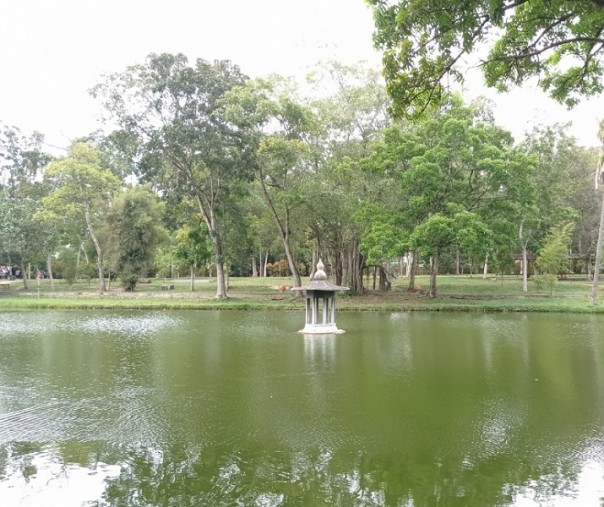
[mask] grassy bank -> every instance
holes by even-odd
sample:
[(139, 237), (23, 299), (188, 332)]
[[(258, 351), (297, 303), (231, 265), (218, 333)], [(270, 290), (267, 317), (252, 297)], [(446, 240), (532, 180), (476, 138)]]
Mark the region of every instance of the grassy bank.
[[(214, 299), (216, 287), (213, 280), (198, 280), (192, 292), (188, 280), (152, 280), (148, 283), (140, 284), (134, 293), (126, 293), (114, 284), (108, 293), (100, 295), (94, 281), (79, 282), (69, 285), (62, 280), (56, 281), (53, 289), (48, 280), (31, 281), (29, 290), (25, 290), (21, 281), (14, 281), (0, 292), (0, 309), (239, 309), (303, 310), (304, 304), (288, 290), (283, 291), (281, 286), (291, 286), (291, 278), (230, 278), (229, 299), (222, 301)], [(523, 292), (521, 278), (510, 276), (496, 279), (464, 276), (440, 276), (438, 298), (429, 298), (424, 290), (412, 294), (406, 290), (407, 281), (403, 278), (395, 280), (392, 290), (384, 295), (372, 289), (372, 280), (366, 280), (367, 294), (361, 296), (339, 295), (337, 305), (340, 311), (468, 311), (491, 312), (501, 311), (544, 312), (604, 313), (604, 301), (595, 308), (589, 305), (590, 283), (584, 278), (574, 278), (557, 282), (551, 293), (530, 281), (528, 294)], [(428, 286), (428, 277), (418, 277), (417, 284), (423, 288)]]

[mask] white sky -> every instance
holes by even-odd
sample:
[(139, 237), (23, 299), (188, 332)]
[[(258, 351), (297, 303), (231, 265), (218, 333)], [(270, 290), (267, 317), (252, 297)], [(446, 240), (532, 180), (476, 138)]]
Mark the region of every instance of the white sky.
[[(96, 121), (100, 114), (99, 104), (89, 96), (88, 90), (101, 80), (101, 75), (123, 70), (129, 65), (143, 62), (146, 55), (152, 52), (183, 52), (192, 60), (199, 57), (209, 60), (228, 59), (239, 65), (246, 74), (253, 76), (275, 73), (302, 76), (319, 61), (335, 58), (350, 64), (363, 59), (379, 66), (380, 56), (372, 47), (373, 22), (370, 10), (361, 0), (0, 0), (0, 121), (21, 128), (25, 133), (35, 130), (45, 133), (48, 144), (64, 147), (75, 137), (87, 134), (100, 126)], [(470, 94), (486, 93), (497, 102), (496, 116), (498, 124), (512, 131), (518, 140), (525, 129), (538, 124), (573, 121), (572, 133), (584, 144), (597, 145), (597, 119), (604, 117), (602, 99), (586, 101), (570, 112), (538, 93), (520, 89), (504, 97), (474, 86)]]

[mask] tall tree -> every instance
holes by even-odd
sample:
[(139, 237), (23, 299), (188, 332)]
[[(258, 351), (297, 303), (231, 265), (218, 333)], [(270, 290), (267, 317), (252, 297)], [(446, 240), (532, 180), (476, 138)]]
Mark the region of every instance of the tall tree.
[(221, 222), (224, 203), (230, 199), (233, 192), (241, 188), (235, 182), (249, 177), (252, 167), (248, 157), (250, 148), (238, 127), (224, 117), (221, 102), (228, 90), (245, 82), (246, 78), (236, 66), (226, 61), (207, 62), (199, 58), (192, 66), (183, 54), (150, 54), (144, 64), (130, 67), (125, 72), (113, 75), (94, 88), (93, 95), (102, 98), (103, 104), (122, 132), (113, 138), (124, 147), (142, 179), (152, 182), (166, 192), (193, 199), (207, 227), (212, 243), (217, 273), (217, 298), (227, 298), (227, 288), (225, 274), (225, 247)]
[(289, 269), (292, 274), (294, 286), (300, 287), (302, 283), (292, 244), (294, 232), (294, 214), (301, 213), (305, 206), (304, 194), (302, 190), (303, 181), (313, 174), (312, 151), (309, 141), (313, 130), (317, 128), (316, 119), (309, 108), (296, 99), (296, 92), (289, 81), (278, 78), (252, 81), (246, 86), (232, 90), (225, 102), (225, 106), (230, 118), (241, 125), (252, 127), (256, 135), (248, 138), (250, 143), (256, 147), (256, 180), (280, 236), (287, 259)]
[(558, 101), (572, 106), (580, 97), (599, 94), (603, 91), (604, 63), (604, 2), (600, 0), (471, 0), (460, 2), (444, 2), (437, 0), (366, 0), (373, 8), (376, 26), (375, 44), (384, 51), (383, 61), (388, 90), (394, 101), (393, 109), (397, 116), (415, 116), (444, 98), (449, 78), (462, 81), (465, 69), (460, 65), (465, 56), (477, 53), (485, 46), (489, 47), (488, 54), (481, 64), (486, 84), (501, 90), (523, 82), (533, 76), (539, 77), (539, 85)]
[[(518, 230), (519, 243), (524, 257), (523, 265), (527, 266), (526, 253), (530, 250), (535, 253), (542, 245), (549, 230), (561, 223), (576, 222), (583, 216), (580, 229), (584, 229), (585, 225), (593, 221), (584, 215), (587, 208), (591, 215), (595, 210), (593, 206), (594, 201), (592, 153), (578, 146), (575, 139), (567, 135), (564, 124), (535, 128), (521, 144), (521, 149), (535, 162), (523, 172), (519, 173), (515, 187), (517, 195), (524, 198), (525, 205), (507, 213), (508, 217), (517, 216), (521, 226)], [(582, 245), (583, 253), (587, 258), (594, 250), (594, 239), (589, 239), (587, 245)], [(523, 290), (528, 291), (527, 269), (523, 269)]]
[(355, 217), (359, 201), (380, 199), (381, 188), (386, 187), (383, 182), (368, 179), (361, 169), (360, 161), (369, 153), (371, 143), (381, 136), (383, 129), (391, 121), (387, 113), (388, 99), (381, 74), (373, 69), (358, 65), (347, 66), (336, 62), (329, 62), (319, 68), (311, 81), (322, 90), (322, 97), (310, 101), (321, 126), (316, 142), (321, 148), (322, 157), (317, 165), (317, 177), (312, 180), (309, 192), (313, 197), (312, 201), (313, 209), (311, 225), (313, 239), (322, 255), (329, 260), (337, 284), (348, 286), (353, 293), (360, 293), (364, 291), (362, 274), (366, 259), (360, 250), (361, 240), (361, 229)]
[(53, 158), (42, 151), (43, 136), (37, 131), (27, 137), (16, 127), (0, 125), (0, 249), (8, 256), (9, 263), (18, 263), (21, 269), (24, 287), (28, 287), (25, 266), (26, 260), (35, 260), (38, 255), (43, 254), (44, 247), (47, 243), (48, 233), (34, 216), (39, 209), (38, 201), (45, 189), (39, 180), (43, 167)]
[(42, 203), (48, 214), (71, 217), (77, 220), (83, 220), (87, 232), (94, 246), (97, 256), (97, 268), (99, 280), (99, 289), (100, 293), (107, 291), (104, 274), (104, 247), (97, 232), (106, 215), (110, 203), (120, 184), (119, 179), (108, 169), (101, 166), (101, 155), (99, 150), (90, 144), (86, 143), (75, 143), (70, 148), (65, 158), (51, 162), (46, 169), (45, 176), (53, 190), (43, 199)]
[[(454, 246), (466, 249), (468, 254), (486, 256), (491, 241), (472, 241), (473, 235), (466, 231), (474, 227), (476, 237), (484, 238), (488, 235), (484, 229), (505, 203), (515, 200), (515, 180), (526, 168), (526, 157), (513, 147), (511, 135), (482, 118), (481, 112), (475, 108), (464, 105), (459, 97), (451, 97), (447, 107), (415, 124), (399, 124), (388, 130), (383, 141), (375, 145), (373, 154), (364, 161), (365, 168), (384, 175), (399, 187), (399, 199), (390, 201), (392, 205), (391, 215), (397, 218), (402, 235), (410, 235), (409, 246), (432, 256), (440, 256), (446, 249)], [(432, 259), (433, 275), (430, 294), (436, 295), (436, 275), (438, 271), (438, 259)], [(480, 253), (477, 245), (484, 247)]]
[(109, 257), (113, 271), (120, 277), (124, 289), (130, 292), (134, 291), (139, 280), (146, 275), (153, 264), (155, 252), (160, 245), (167, 239), (167, 235), (161, 224), (161, 212), (159, 200), (150, 190), (147, 186), (127, 188), (116, 197), (107, 218), (107, 230)]

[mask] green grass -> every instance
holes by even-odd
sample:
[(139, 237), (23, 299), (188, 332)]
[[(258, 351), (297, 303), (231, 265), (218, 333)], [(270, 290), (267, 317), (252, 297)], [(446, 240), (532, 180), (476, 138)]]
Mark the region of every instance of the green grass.
[[(23, 290), (21, 281), (13, 281), (9, 290), (0, 291), (0, 309), (225, 309), (242, 310), (265, 309), (304, 311), (304, 303), (289, 291), (281, 291), (277, 288), (282, 285), (289, 287), (293, 284), (290, 278), (240, 278), (230, 277), (229, 299), (220, 301), (215, 299), (216, 283), (212, 280), (196, 281), (194, 293), (190, 291), (188, 279), (169, 281), (158, 279), (138, 286), (136, 293), (126, 293), (114, 282), (109, 293), (100, 295), (95, 281), (82, 281), (69, 285), (61, 280), (56, 281), (54, 290), (48, 280), (30, 281), (30, 290)], [(496, 279), (462, 275), (458, 276), (438, 276), (438, 298), (429, 298), (426, 293), (428, 276), (419, 276), (416, 283), (422, 287), (421, 293), (409, 293), (406, 289), (408, 282), (405, 278), (396, 279), (390, 292), (383, 294), (370, 290), (363, 296), (338, 295), (337, 304), (339, 311), (460, 311), (485, 312), (549, 312), (604, 313), (604, 302), (592, 308), (589, 304), (591, 285), (585, 278), (574, 278), (557, 282), (552, 295), (546, 290), (539, 290), (534, 282), (530, 280), (528, 293), (523, 293), (521, 277), (511, 276)], [(161, 290), (164, 284), (174, 285), (174, 289), (169, 291)], [(371, 289), (372, 281), (367, 278), (364, 285)]]

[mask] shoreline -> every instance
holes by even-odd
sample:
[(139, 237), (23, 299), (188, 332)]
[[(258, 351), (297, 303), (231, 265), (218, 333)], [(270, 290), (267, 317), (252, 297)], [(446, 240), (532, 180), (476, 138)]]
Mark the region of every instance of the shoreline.
[[(166, 292), (161, 289), (165, 282), (157, 280), (141, 285), (137, 291), (130, 293), (114, 287), (108, 292), (99, 294), (93, 282), (74, 284), (57, 283), (57, 290), (52, 290), (47, 279), (36, 285), (35, 280), (29, 290), (24, 290), (18, 281), (11, 282), (10, 290), (0, 291), (0, 311), (21, 310), (204, 310), (252, 310), (305, 311), (304, 300), (281, 288), (291, 280), (285, 278), (230, 278), (229, 299), (215, 300), (215, 284), (199, 280), (195, 291), (191, 292), (186, 280), (177, 280), (172, 291)], [(465, 275), (443, 275), (439, 280), (439, 294), (437, 298), (429, 298), (425, 291), (411, 292), (406, 291), (406, 280), (402, 278), (396, 279), (391, 291), (385, 293), (369, 290), (364, 295), (354, 296), (344, 294), (338, 295), (336, 302), (337, 311), (406, 312), (420, 311), (457, 312), (544, 312), (596, 314), (604, 313), (604, 292), (599, 304), (593, 308), (589, 303), (591, 285), (584, 279), (573, 279), (559, 282), (551, 294), (545, 293), (534, 285), (527, 294), (522, 292), (521, 283), (516, 277), (510, 276), (495, 280)], [(419, 282), (425, 287), (427, 281), (420, 278)]]

